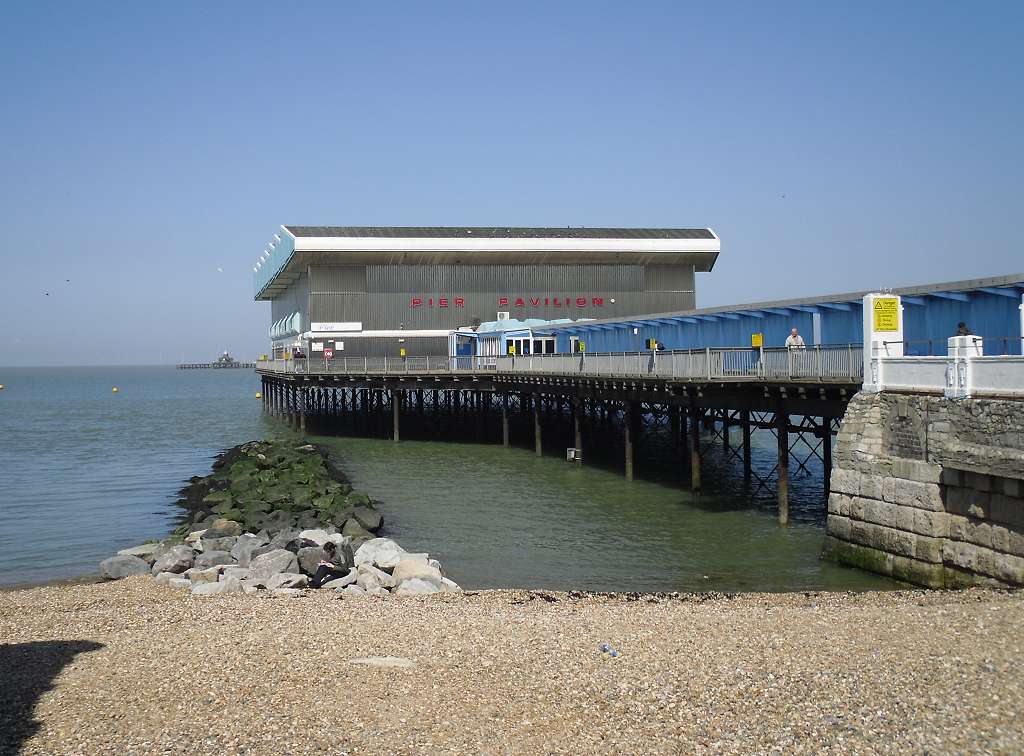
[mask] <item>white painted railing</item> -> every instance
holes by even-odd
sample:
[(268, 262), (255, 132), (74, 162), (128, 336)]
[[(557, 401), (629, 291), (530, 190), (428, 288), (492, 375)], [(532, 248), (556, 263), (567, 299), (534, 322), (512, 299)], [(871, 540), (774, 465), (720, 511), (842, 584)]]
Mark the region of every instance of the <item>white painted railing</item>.
[(965, 398), (976, 396), (1024, 397), (1024, 356), (983, 356), (983, 340), (974, 336), (948, 338), (947, 356), (891, 356), (877, 355), (872, 358), (868, 374), (865, 378), (864, 390), (869, 392), (890, 391), (903, 391), (940, 394), (950, 398)]
[(729, 348), (680, 351), (504, 356), (497, 358), (498, 373), (523, 373), (620, 377), (659, 377), (690, 380), (754, 380), (759, 381), (802, 380), (820, 382), (861, 382), (863, 352), (859, 345), (817, 346), (800, 349), (773, 348), (769, 349)]
[(343, 357), (326, 360), (320, 355), (307, 358), (257, 361), (256, 369), (286, 374), (337, 375), (357, 374), (362, 375), (384, 375), (405, 374), (494, 372), (496, 357), (473, 356), (468, 357), (428, 356), (402, 357)]
[(258, 369), (288, 374), (337, 375), (378, 375), (476, 373), (500, 373), (605, 377), (656, 377), (690, 380), (778, 381), (783, 380), (860, 383), (863, 371), (863, 352), (858, 344), (835, 346), (816, 346), (799, 349), (774, 348), (768, 349), (734, 348), (650, 352), (590, 353), (485, 357), (342, 357), (326, 361), (320, 356), (288, 360), (270, 360), (257, 363)]

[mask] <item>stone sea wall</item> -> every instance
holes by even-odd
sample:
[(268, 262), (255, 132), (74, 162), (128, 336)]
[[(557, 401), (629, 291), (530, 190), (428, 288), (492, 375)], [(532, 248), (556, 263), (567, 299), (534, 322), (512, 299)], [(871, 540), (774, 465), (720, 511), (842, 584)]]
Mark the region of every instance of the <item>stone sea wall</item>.
[[(300, 596), (325, 560), (335, 566), (336, 574), (321, 586), (348, 594), (401, 595), (457, 591), (460, 587), (445, 577), (441, 564), (424, 553), (408, 553), (392, 540), (378, 536), (385, 522), (367, 495), (353, 491), (346, 478), (317, 447), (291, 442), (251, 442), (226, 451), (214, 464), (214, 474), (192, 479), (178, 502), (186, 514), (172, 537), (126, 549), (100, 563), (101, 576), (110, 580), (132, 575), (154, 575), (155, 581), (202, 595), (237, 592)], [(326, 543), (334, 544), (334, 554), (325, 552)]]
[(984, 399), (950, 400), (940, 397), (883, 393), (855, 395), (846, 411), (834, 453), (826, 532), (826, 553), (840, 561), (915, 584), (933, 587), (958, 587), (977, 584), (1024, 586), (1024, 401)]

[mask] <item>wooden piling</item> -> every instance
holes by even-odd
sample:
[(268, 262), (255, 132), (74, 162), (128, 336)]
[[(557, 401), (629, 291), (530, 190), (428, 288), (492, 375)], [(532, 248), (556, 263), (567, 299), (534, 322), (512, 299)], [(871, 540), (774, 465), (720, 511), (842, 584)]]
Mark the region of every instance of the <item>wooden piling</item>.
[(393, 442), (400, 442), (400, 409), (403, 392), (393, 389), (391, 393), (392, 401), (393, 429)]
[(502, 441), (503, 447), (508, 448), (510, 447), (510, 431), (508, 409), (508, 394), (502, 394)]
[(780, 525), (787, 525), (789, 512), (788, 498), (789, 480), (789, 443), (788, 439), (789, 425), (789, 420), (785, 405), (785, 400), (781, 400), (776, 411), (776, 424), (778, 443), (778, 463), (777, 467), (778, 475), (777, 495), (778, 499), (778, 518)]
[(700, 426), (702, 413), (699, 407), (692, 405), (689, 410), (689, 434), (691, 469), (691, 490), (695, 493), (701, 492), (701, 468), (700, 445)]
[(625, 477), (628, 482), (634, 480), (634, 458), (633, 441), (634, 419), (635, 411), (633, 402), (628, 402), (625, 407), (624, 422), (624, 444), (625, 466)]
[(535, 455), (539, 457), (543, 455), (542, 446), (541, 406), (539, 395), (533, 403), (534, 432), (535, 448)]
[(741, 410), (741, 417), (742, 429), (743, 437), (742, 442), (744, 475), (745, 479), (749, 480), (751, 476), (751, 441), (750, 414), (749, 410)]
[(575, 451), (574, 456), (574, 462), (578, 465), (582, 463), (582, 416), (583, 408), (582, 406), (583, 400), (579, 399), (575, 399), (573, 403), (574, 446)]
[(830, 493), (830, 479), (832, 468), (832, 421), (830, 417), (822, 417), (822, 423), (823, 479), (824, 494), (827, 498)]

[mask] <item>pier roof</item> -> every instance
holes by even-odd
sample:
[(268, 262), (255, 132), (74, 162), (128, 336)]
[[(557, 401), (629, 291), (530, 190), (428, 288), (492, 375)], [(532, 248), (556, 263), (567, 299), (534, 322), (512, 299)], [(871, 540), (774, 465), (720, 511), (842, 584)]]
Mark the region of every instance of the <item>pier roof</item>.
[(715, 239), (713, 232), (706, 228), (596, 228), (574, 227), (557, 228), (545, 227), (360, 227), (338, 226), (283, 226), (295, 237), (380, 238), (464, 238), (472, 236), (479, 238), (524, 239)]
[(283, 225), (261, 255), (253, 270), (255, 299), (272, 299), (298, 278), (311, 263), (434, 265), (447, 264), (660, 264), (693, 265), (697, 272), (711, 271), (720, 251), (720, 240), (711, 228), (548, 228), (503, 226), (495, 227), (372, 227)]

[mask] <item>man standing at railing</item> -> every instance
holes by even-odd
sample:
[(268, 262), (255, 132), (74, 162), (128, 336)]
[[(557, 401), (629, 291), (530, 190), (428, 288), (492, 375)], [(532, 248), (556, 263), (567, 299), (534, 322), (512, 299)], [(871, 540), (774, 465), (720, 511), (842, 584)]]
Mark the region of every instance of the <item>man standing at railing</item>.
[(799, 334), (797, 328), (792, 328), (790, 333), (785, 342), (785, 346), (790, 349), (805, 349), (805, 344), (803, 339)]

